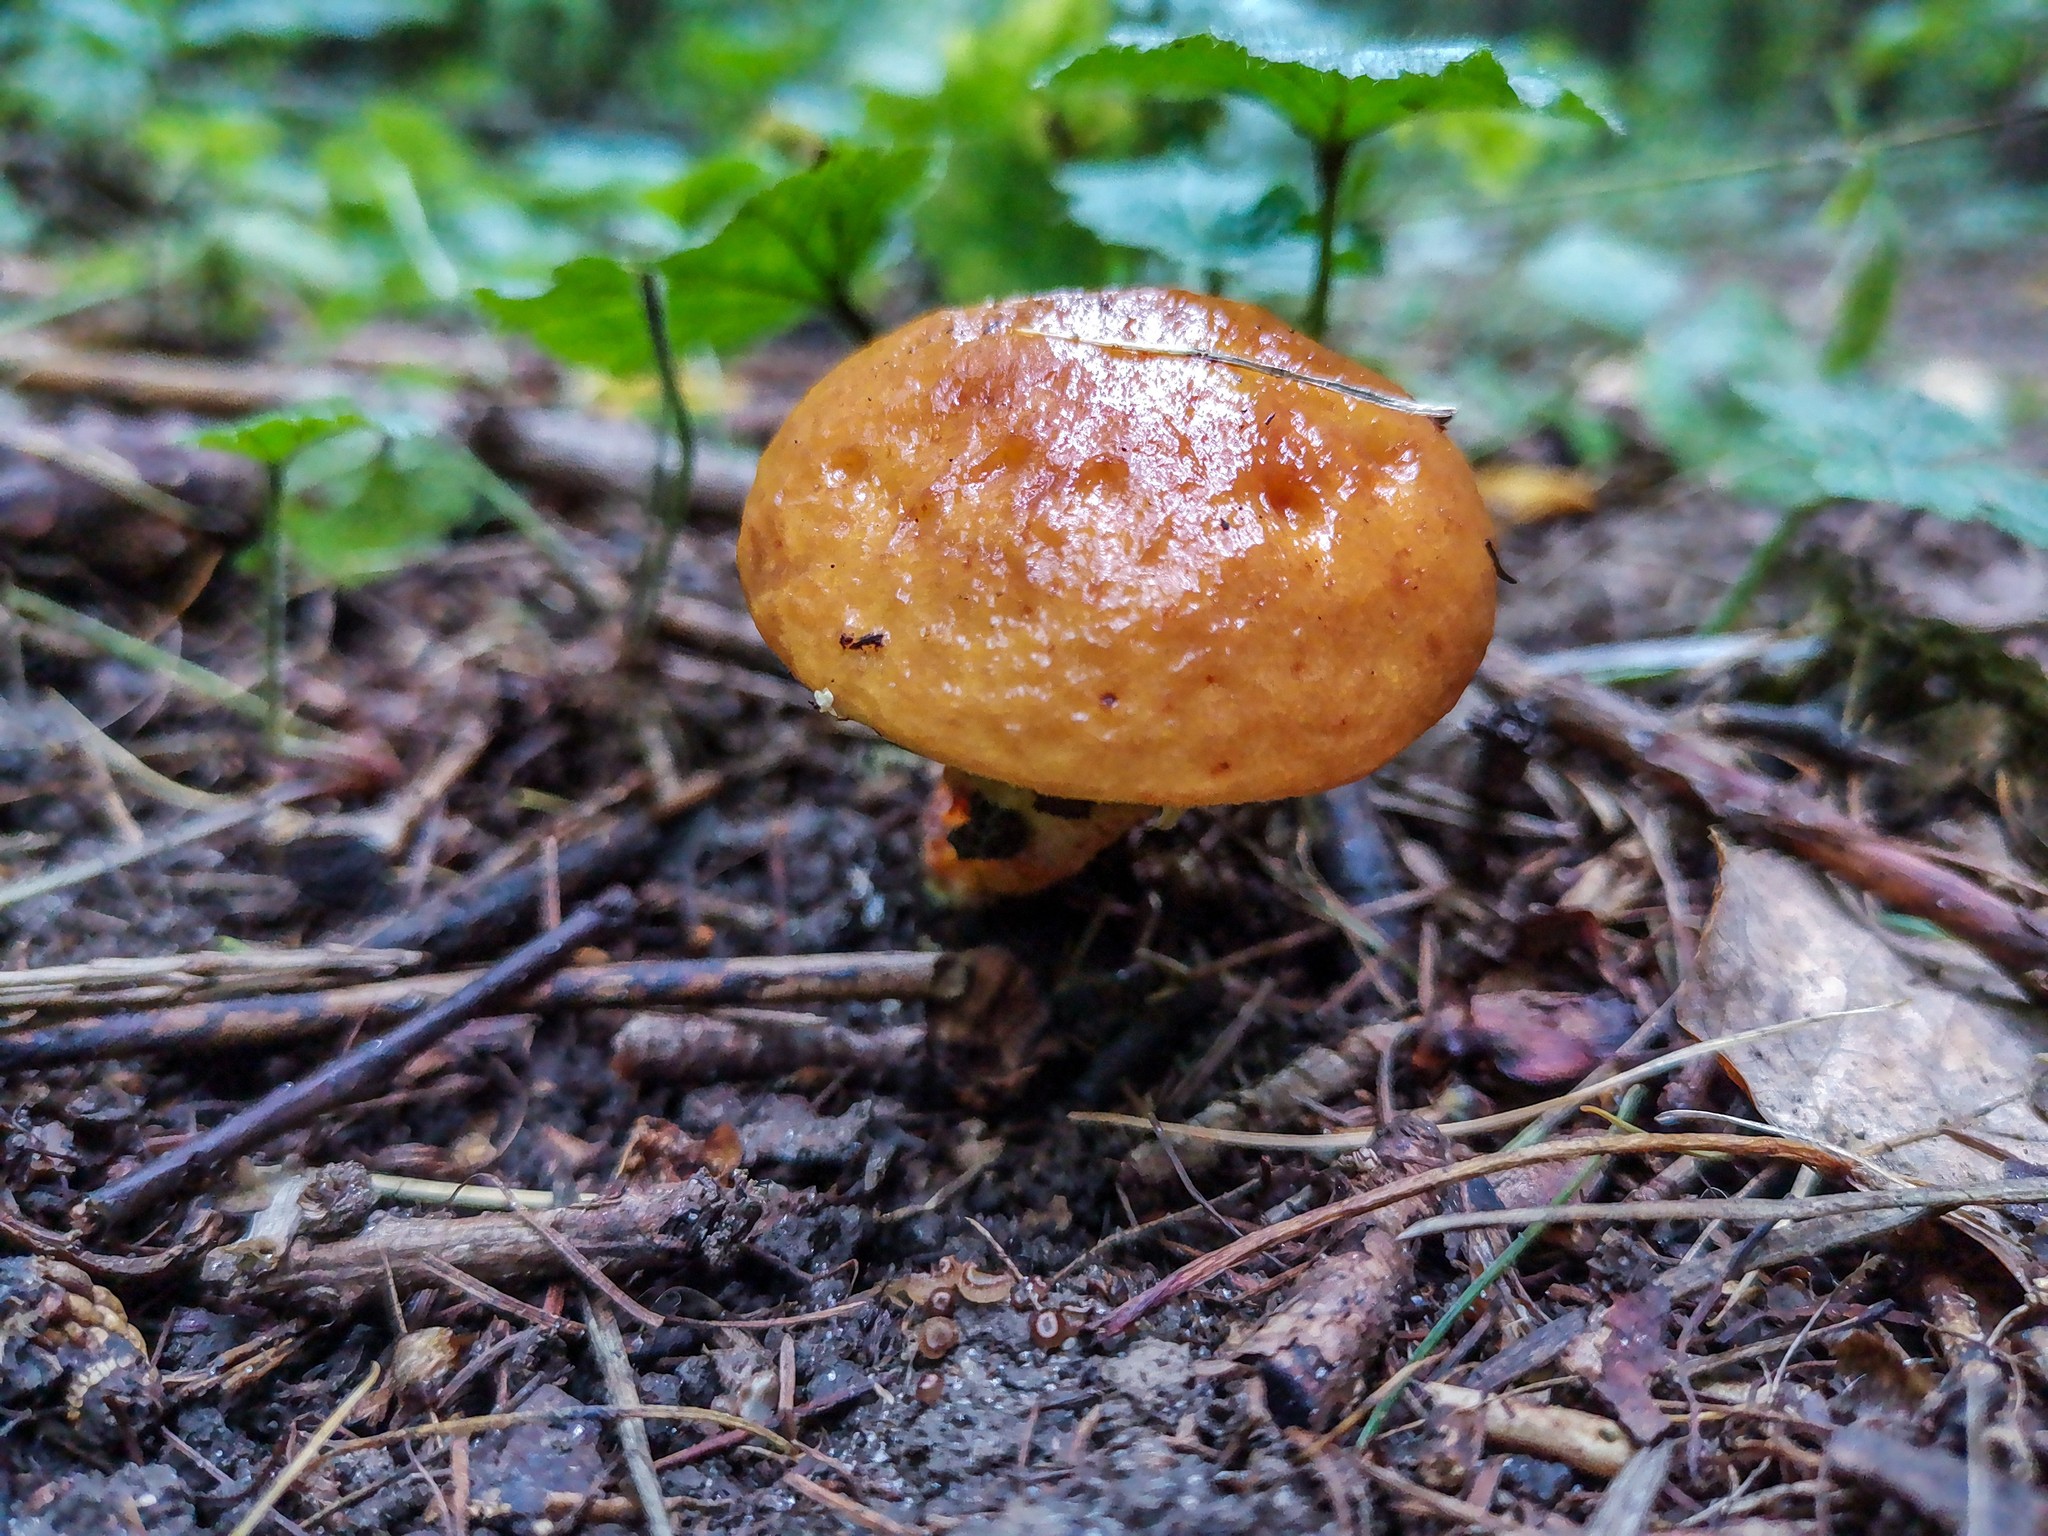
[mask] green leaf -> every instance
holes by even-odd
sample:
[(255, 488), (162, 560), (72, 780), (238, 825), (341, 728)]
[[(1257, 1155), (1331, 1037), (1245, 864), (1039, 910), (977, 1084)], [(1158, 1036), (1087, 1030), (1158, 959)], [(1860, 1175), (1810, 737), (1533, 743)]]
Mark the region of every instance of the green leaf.
[(1143, 33), (1085, 54), (1056, 73), (1054, 83), (1065, 85), (1121, 85), (1151, 95), (1191, 101), (1238, 95), (1263, 102), (1306, 139), (1323, 146), (1348, 145), (1427, 111), (1538, 110), (1603, 127), (1609, 122), (1577, 94), (1541, 77), (1510, 74), (1488, 47), (1461, 43), (1344, 49), (1247, 29), (1230, 36), (1203, 34), (1165, 39)]
[(1822, 356), (1822, 369), (1832, 376), (1846, 373), (1865, 363), (1883, 339), (1891, 317), (1903, 262), (1903, 240), (1898, 221), (1881, 201), (1866, 209), (1863, 228), (1849, 250), (1847, 274)]
[(1809, 349), (1763, 293), (1747, 285), (1731, 284), (1715, 292), (1704, 304), (1657, 328), (1641, 353), (1639, 405), (1652, 435), (1686, 470), (1775, 505), (1793, 507), (1812, 500), (1812, 483), (1796, 460), (1758, 434), (1756, 412), (1730, 388), (1734, 381), (1808, 383), (1817, 375)]
[[(714, 238), (655, 263), (667, 283), (670, 334), (678, 350), (736, 350), (789, 326), (813, 310), (850, 311), (853, 286), (890, 232), (897, 211), (917, 189), (925, 161), (922, 150), (887, 151), (851, 145), (837, 147), (812, 167), (785, 177), (749, 197)], [(655, 368), (635, 267), (610, 257), (583, 256), (556, 268), (546, 289), (527, 296), (484, 290), (477, 297), (486, 312), (565, 362), (620, 376), (643, 376)]]
[(1889, 503), (1962, 521), (1986, 521), (2031, 544), (2048, 547), (2048, 481), (2003, 459), (2001, 434), (1919, 394), (1882, 386), (1815, 383), (1738, 383), (1733, 392), (1758, 414), (1757, 434), (1803, 467), (1813, 489), (1808, 501), (1827, 498)]
[(1847, 229), (1861, 213), (1878, 186), (1878, 159), (1873, 155), (1865, 155), (1855, 161), (1830, 194), (1819, 213), (1819, 220), (1824, 228), (1839, 230)]
[(742, 155), (721, 155), (701, 161), (675, 180), (646, 194), (645, 203), (686, 231), (731, 212), (740, 200), (759, 189), (769, 174), (755, 161)]
[(605, 256), (584, 256), (556, 268), (547, 287), (528, 297), (481, 289), (476, 296), (481, 307), (500, 324), (526, 335), (546, 352), (564, 362), (616, 376), (638, 376), (650, 373), (655, 366), (636, 273), (627, 263)]
[(283, 465), (316, 443), (368, 427), (368, 419), (347, 401), (329, 400), (266, 413), (195, 433), (191, 440), (199, 446), (237, 454), (272, 466)]
[(667, 282), (672, 330), (680, 345), (735, 350), (784, 329), (808, 313), (823, 310), (857, 330), (861, 325), (852, 307), (853, 287), (890, 233), (896, 215), (918, 189), (927, 161), (921, 148), (887, 150), (839, 144), (811, 167), (775, 182), (746, 200), (714, 239), (657, 263)]
[(327, 439), (294, 462), (281, 515), (283, 531), (297, 561), (320, 579), (343, 583), (359, 581), (399, 569), (440, 547), (447, 535), (469, 520), (477, 508), (480, 467), (464, 447), (429, 431), (402, 427), (392, 432), (362, 430)]
[(1128, 110), (1100, 93), (1066, 93), (1054, 100), (1036, 87), (1043, 70), (1102, 41), (1109, 7), (1105, 0), (1012, 0), (983, 8), (987, 21), (951, 34), (943, 48), (943, 73), (928, 73), (919, 66), (940, 61), (925, 51), (916, 16), (938, 14), (919, 7), (883, 7), (905, 41), (866, 102), (870, 130), (888, 142), (926, 145), (934, 154), (935, 182), (911, 214), (918, 255), (933, 270), (941, 296), (954, 304), (1063, 286), (1096, 286), (1122, 276), (1128, 264), (1067, 216), (1066, 203), (1051, 178), (1063, 161), (1120, 149), (1129, 142)]
[(1068, 198), (1073, 219), (1106, 243), (1153, 251), (1175, 263), (1181, 281), (1200, 286), (1213, 274), (1236, 274), (1257, 266), (1273, 265), (1275, 256), (1292, 256), (1296, 288), (1306, 282), (1313, 253), (1312, 242), (1292, 235), (1308, 212), (1299, 194), (1287, 186), (1276, 187), (1261, 171), (1224, 169), (1196, 156), (1182, 154), (1147, 160), (1069, 165), (1057, 174), (1055, 182)]

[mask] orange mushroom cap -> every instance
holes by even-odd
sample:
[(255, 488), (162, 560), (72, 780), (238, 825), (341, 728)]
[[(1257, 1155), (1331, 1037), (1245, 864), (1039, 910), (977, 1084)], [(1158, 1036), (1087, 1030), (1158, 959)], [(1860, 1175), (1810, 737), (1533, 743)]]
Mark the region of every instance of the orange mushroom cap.
[(948, 765), (1054, 797), (1158, 806), (1235, 803), (1307, 794), (1360, 778), (1394, 755), (1446, 712), (1474, 673), (1493, 630), (1495, 570), (1486, 543), (1491, 528), (1468, 464), (1438, 424), (1296, 377), (1275, 377), (1211, 359), (1118, 349), (1105, 343), (1202, 350), (1399, 396), (1395, 385), (1248, 304), (1169, 289), (1054, 293), (926, 314), (845, 359), (801, 400), (765, 452), (742, 518), (739, 576), (763, 638), (802, 682), (889, 740)]

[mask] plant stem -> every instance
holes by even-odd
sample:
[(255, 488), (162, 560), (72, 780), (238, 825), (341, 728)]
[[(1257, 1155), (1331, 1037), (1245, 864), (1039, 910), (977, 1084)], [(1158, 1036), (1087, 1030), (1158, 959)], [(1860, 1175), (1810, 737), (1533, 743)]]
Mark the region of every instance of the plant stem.
[(488, 505), (531, 542), (591, 614), (604, 614), (612, 608), (616, 597), (608, 597), (591, 565), (559, 529), (494, 472), (477, 462), (475, 466), (478, 493)]
[(681, 390), (668, 327), (663, 279), (654, 271), (640, 273), (640, 294), (662, 394), (665, 430), (676, 446), (679, 458), (673, 476), (668, 471), (665, 454), (658, 454), (649, 502), (655, 526), (635, 576), (629, 609), (626, 643), (629, 655), (642, 655), (650, 637), (674, 544), (687, 517), (694, 468), (695, 447), (693, 424)]
[(1303, 330), (1320, 341), (1327, 327), (1330, 293), (1333, 275), (1335, 235), (1341, 184), (1353, 141), (1319, 143), (1315, 148), (1315, 175), (1317, 195), (1316, 220), (1316, 257), (1311, 291), (1303, 319)]
[(1814, 502), (1788, 510), (1773, 531), (1753, 552), (1743, 570), (1700, 631), (1707, 634), (1726, 633), (1739, 625), (1765, 582), (1808, 523), (1824, 508), (1826, 502)]
[(281, 753), (285, 731), (284, 694), (284, 663), (286, 636), (286, 609), (289, 595), (287, 561), (282, 520), (284, 467), (279, 463), (267, 466), (267, 488), (262, 537), (264, 565), (264, 673), (263, 688), (265, 748), (273, 757)]
[(879, 329), (875, 321), (855, 304), (842, 286), (835, 284), (831, 288), (826, 309), (838, 325), (857, 343), (864, 344), (874, 339)]

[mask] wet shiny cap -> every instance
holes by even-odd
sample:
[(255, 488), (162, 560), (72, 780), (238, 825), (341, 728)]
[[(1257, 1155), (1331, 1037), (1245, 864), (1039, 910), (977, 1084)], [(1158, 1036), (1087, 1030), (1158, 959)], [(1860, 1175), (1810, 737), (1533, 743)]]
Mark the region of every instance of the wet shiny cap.
[(1493, 630), (1495, 580), (1488, 519), (1467, 463), (1436, 421), (1359, 395), (1403, 395), (1393, 384), (1249, 304), (1159, 288), (1049, 294), (927, 314), (848, 357), (804, 397), (766, 450), (743, 516), (738, 552), (741, 580), (761, 634), (798, 679), (889, 740), (957, 768), (1053, 797), (1147, 805), (1202, 805), (1270, 799), (1324, 790), (1372, 771), (1443, 715), (1472, 676)]

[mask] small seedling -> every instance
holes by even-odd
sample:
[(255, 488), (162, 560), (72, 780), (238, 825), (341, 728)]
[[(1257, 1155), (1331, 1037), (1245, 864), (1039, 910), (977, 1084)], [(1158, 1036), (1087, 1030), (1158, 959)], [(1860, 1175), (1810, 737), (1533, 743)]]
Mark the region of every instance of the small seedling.
[(299, 454), (319, 443), (368, 427), (368, 419), (345, 402), (324, 402), (268, 413), (196, 434), (198, 445), (251, 458), (265, 466), (267, 483), (261, 530), (264, 602), (264, 679), (261, 694), (266, 710), (265, 736), (267, 749), (276, 755), (282, 748), (285, 724), (283, 673), (289, 573), (283, 506), (286, 469)]

